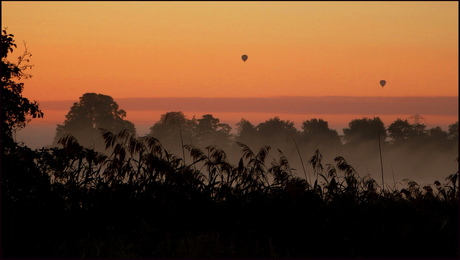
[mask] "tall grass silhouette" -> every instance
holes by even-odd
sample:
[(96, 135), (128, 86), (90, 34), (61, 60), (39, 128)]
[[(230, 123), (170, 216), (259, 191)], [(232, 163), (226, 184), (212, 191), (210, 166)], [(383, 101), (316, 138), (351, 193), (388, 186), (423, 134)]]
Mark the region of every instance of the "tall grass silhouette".
[[(44, 257), (270, 257), (458, 257), (458, 172), (448, 176), (443, 184), (437, 180), (431, 185), (420, 187), (415, 181), (405, 180), (401, 189), (381, 186), (369, 175), (362, 176), (341, 156), (336, 156), (333, 163), (325, 163), (318, 148), (308, 161), (315, 176), (313, 184), (301, 176), (292, 168), (286, 155), (279, 149), (271, 162), (266, 162), (273, 148), (264, 145), (254, 152), (245, 144), (237, 142), (241, 155), (234, 165), (223, 150), (213, 144), (202, 149), (190, 144), (183, 144), (191, 160), (187, 163), (178, 156), (167, 152), (159, 140), (152, 136), (140, 137), (129, 131), (114, 133), (100, 129), (106, 150), (104, 154), (81, 146), (70, 134), (60, 139), (61, 148), (43, 149), (35, 152), (34, 162), (38, 170), (49, 176), (50, 194), (54, 202), (44, 201), (47, 209), (51, 209), (55, 217), (41, 219), (40, 228), (33, 226), (17, 227), (14, 234), (22, 235), (47, 229), (42, 240), (32, 240), (37, 247), (11, 243), (4, 256)], [(8, 207), (13, 210), (19, 202), (11, 201)], [(6, 236), (14, 236), (11, 229)]]

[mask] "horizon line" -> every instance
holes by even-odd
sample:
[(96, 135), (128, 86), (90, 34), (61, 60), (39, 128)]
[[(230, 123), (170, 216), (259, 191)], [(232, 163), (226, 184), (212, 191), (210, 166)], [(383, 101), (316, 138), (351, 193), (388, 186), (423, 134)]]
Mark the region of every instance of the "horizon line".
[[(244, 112), (267, 113), (302, 114), (408, 114), (441, 115), (458, 116), (458, 97), (452, 96), (421, 96), (387, 97), (374, 96), (370, 97), (352, 96), (281, 96), (279, 97), (220, 97), (216, 98), (204, 97), (148, 97), (134, 98), (130, 97), (113, 99), (121, 109), (128, 111), (171, 111), (194, 112)], [(69, 110), (74, 103), (78, 103), (79, 100), (57, 100), (53, 101), (44, 101), (39, 103), (43, 110)]]
[[(255, 96), (247, 97), (240, 97), (236, 96), (224, 97), (219, 96), (217, 97), (190, 96), (185, 97), (169, 96), (162, 96), (140, 97), (114, 97), (101, 93), (96, 93), (112, 97), (115, 101), (121, 99), (161, 99), (165, 98), (170, 99), (256, 99), (291, 98), (459, 98), (459, 95), (447, 95), (425, 96), (415, 96), (417, 95), (410, 96), (357, 96), (335, 95), (331, 95), (309, 96), (297, 95), (293, 96), (283, 95), (265, 96), (253, 97)], [(41, 102), (41, 101), (48, 102), (55, 102), (70, 101), (79, 100), (81, 96), (76, 99), (57, 99), (37, 100), (34, 101)], [(96, 92), (86, 92), (89, 93), (94, 93)]]

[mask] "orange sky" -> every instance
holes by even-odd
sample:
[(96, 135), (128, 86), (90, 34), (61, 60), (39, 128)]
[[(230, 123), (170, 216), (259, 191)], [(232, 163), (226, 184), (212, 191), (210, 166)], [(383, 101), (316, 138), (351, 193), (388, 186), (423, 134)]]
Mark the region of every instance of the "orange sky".
[[(287, 95), (301, 96), (336, 95), (361, 96), (407, 96), (458, 95), (458, 2), (221, 2), (8, 2), (2, 2), (2, 26), (15, 35), (19, 47), (24, 40), (33, 54), (33, 79), (28, 81), (24, 94), (38, 100), (76, 99), (86, 92), (93, 91), (117, 97), (168, 97), (175, 96), (224, 97), (270, 96)], [(379, 79), (386, 79), (389, 84), (382, 90), (378, 85)], [(249, 58), (245, 64), (240, 59), (241, 54), (247, 54)]]
[[(33, 54), (31, 61), (35, 66), (30, 72), (34, 78), (25, 81), (24, 97), (42, 102), (57, 100), (78, 100), (86, 91), (109, 95), (115, 98), (158, 97), (266, 97), (289, 96), (369, 96), (376, 97), (419, 96), (458, 96), (458, 1), (389, 2), (385, 1), (363, 2), (301, 2), (147, 2), (89, 2), (51, 2), (2, 1), (2, 26), (14, 35), (18, 48), (11, 57), (16, 58), (23, 50), (22, 42), (26, 40), (29, 51)], [(387, 85), (382, 89), (379, 84), (380, 79), (386, 79)], [(240, 57), (246, 53), (250, 58), (244, 63)], [(61, 116), (54, 120), (61, 124), (65, 118)], [(128, 117), (135, 117), (127, 109)]]

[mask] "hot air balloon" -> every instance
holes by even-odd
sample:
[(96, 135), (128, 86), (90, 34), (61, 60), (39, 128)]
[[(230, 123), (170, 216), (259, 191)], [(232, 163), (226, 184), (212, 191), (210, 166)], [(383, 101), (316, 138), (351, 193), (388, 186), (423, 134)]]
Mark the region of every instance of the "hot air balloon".
[(245, 53), (244, 55), (241, 56), (243, 57), (241, 57), (244, 62), (248, 59), (248, 57)]
[(386, 81), (385, 80), (381, 80), (380, 83), (381, 86), (384, 87), (386, 83)]

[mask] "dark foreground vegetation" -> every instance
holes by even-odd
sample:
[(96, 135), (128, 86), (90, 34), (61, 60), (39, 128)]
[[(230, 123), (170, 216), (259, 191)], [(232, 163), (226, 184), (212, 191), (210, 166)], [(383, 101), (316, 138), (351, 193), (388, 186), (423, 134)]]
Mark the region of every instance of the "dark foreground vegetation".
[(370, 176), (359, 176), (343, 157), (336, 157), (333, 165), (323, 165), (319, 151), (312, 156), (309, 163), (314, 170), (316, 179), (313, 184), (293, 174), (285, 157), (280, 152), (279, 159), (268, 164), (264, 161), (271, 148), (263, 147), (255, 153), (241, 143), (242, 156), (238, 165), (229, 165), (224, 151), (212, 146), (203, 151), (190, 145), (185, 148), (195, 160), (186, 165), (181, 158), (168, 154), (154, 137), (137, 137), (126, 130), (116, 135), (103, 130), (105, 143), (112, 153), (107, 156), (82, 147), (70, 135), (60, 140), (63, 147), (33, 151), (20, 145), (6, 150), (2, 180), (2, 251), (4, 257), (211, 257), (418, 257), (458, 257), (458, 174), (451, 174), (444, 183), (437, 182), (432, 186), (419, 187), (415, 182), (407, 181), (406, 188), (382, 190)]
[[(240, 151), (238, 163), (232, 164), (220, 146), (208, 146), (204, 149), (185, 143), (181, 148), (182, 158), (170, 152), (152, 135), (140, 137), (130, 130), (116, 131), (95, 128), (93, 122), (89, 122), (92, 132), (97, 131), (103, 147), (98, 149), (84, 147), (71, 135), (66, 134), (68, 125), (82, 126), (82, 122), (74, 122), (70, 116), (65, 124), (58, 127), (58, 146), (34, 151), (14, 141), (14, 132), (23, 127), (30, 119), (43, 116), (36, 103), (22, 97), (23, 84), (15, 81), (31, 76), (24, 74), (30, 54), (26, 51), (15, 64), (4, 60), (15, 46), (13, 36), (4, 30), (1, 39), (2, 128), (1, 133), (1, 256), (7, 258), (23, 257), (30, 258), (97, 258), (162, 258), (207, 257), (215, 258), (286, 257), (300, 258), (337, 257), (443, 257), (458, 258), (458, 228), (459, 172), (449, 174), (444, 180), (421, 186), (407, 179), (404, 187), (379, 186), (369, 175), (361, 175), (340, 155), (331, 162), (323, 163), (319, 149), (308, 157), (308, 167), (313, 170), (313, 175), (300, 174), (292, 169), (286, 157), (281, 150), (260, 145), (256, 151), (241, 142), (237, 143)], [(186, 133), (175, 120), (181, 139)], [(75, 111), (84, 111), (75, 103)], [(228, 132), (226, 125), (220, 125), (224, 132)], [(122, 118), (125, 111), (119, 111), (118, 116)], [(106, 117), (101, 117), (101, 122), (107, 122)], [(212, 118), (204, 117), (200, 123)], [(129, 123), (124, 128), (134, 128)], [(201, 137), (209, 134), (198, 132)], [(161, 124), (152, 130), (161, 129)]]

